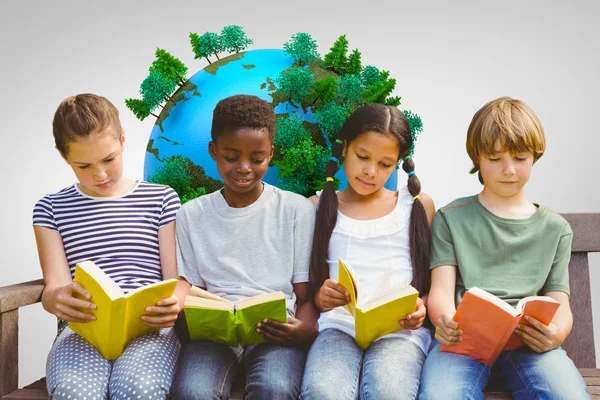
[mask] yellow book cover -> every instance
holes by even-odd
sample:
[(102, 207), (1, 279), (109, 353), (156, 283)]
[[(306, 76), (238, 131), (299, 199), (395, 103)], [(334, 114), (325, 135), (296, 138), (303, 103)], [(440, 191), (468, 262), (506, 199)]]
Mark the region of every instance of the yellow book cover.
[[(95, 310), (81, 309), (81, 311), (95, 315), (97, 320), (84, 323), (69, 322), (69, 328), (86, 339), (108, 360), (113, 360), (120, 356), (127, 344), (138, 336), (158, 330), (147, 326), (141, 320), (142, 315), (149, 314), (144, 310), (149, 306), (154, 305), (160, 300), (171, 296), (177, 284), (177, 279), (170, 279), (136, 289), (124, 294), (121, 288), (103, 271), (93, 261), (84, 261), (76, 265), (74, 281), (79, 284), (89, 292), (91, 296), (89, 300), (98, 306)], [(85, 300), (82, 296), (76, 296)]]
[(402, 329), (399, 321), (405, 318), (407, 314), (415, 312), (419, 292), (410, 285), (401, 285), (389, 286), (389, 276), (384, 276), (375, 296), (367, 297), (359, 291), (359, 283), (351, 266), (348, 262), (339, 260), (338, 282), (349, 291), (351, 300), (345, 307), (355, 318), (355, 332), (357, 345), (364, 350), (375, 340), (385, 335)]
[(265, 339), (256, 330), (256, 324), (266, 318), (282, 322), (287, 322), (287, 312), (284, 294), (280, 291), (259, 295), (233, 302), (199, 288), (192, 286), (185, 302), (184, 311), (191, 340), (201, 340), (205, 339), (223, 343), (232, 346), (236, 346), (240, 343), (244, 346), (265, 342)]

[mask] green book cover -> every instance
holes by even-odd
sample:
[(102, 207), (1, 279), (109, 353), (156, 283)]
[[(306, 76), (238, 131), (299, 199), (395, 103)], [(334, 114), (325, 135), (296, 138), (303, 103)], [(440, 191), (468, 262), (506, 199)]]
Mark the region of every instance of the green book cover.
[(265, 342), (263, 336), (256, 331), (256, 324), (265, 319), (270, 319), (282, 322), (287, 322), (287, 314), (285, 298), (283, 292), (276, 292), (255, 296), (235, 302), (229, 301), (197, 287), (193, 287), (186, 299), (184, 311), (191, 340), (201, 340), (205, 339), (226, 344), (233, 347), (240, 343), (244, 346)]

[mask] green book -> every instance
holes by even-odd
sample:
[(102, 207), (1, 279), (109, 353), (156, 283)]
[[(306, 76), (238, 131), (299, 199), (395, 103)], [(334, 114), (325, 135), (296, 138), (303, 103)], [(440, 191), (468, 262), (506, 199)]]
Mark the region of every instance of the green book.
[(265, 319), (270, 319), (285, 323), (287, 319), (286, 301), (283, 292), (279, 291), (255, 296), (234, 302), (225, 299), (197, 287), (192, 287), (189, 294), (186, 298), (184, 309), (188, 329), (191, 340), (200, 340), (205, 339), (223, 343), (234, 347), (240, 344), (244, 346), (265, 342), (263, 336), (256, 331), (256, 324)]

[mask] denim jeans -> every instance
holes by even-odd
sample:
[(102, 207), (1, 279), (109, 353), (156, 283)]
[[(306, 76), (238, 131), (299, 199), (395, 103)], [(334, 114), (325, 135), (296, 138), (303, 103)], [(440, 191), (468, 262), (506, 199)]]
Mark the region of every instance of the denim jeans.
[(302, 383), (300, 399), (358, 399), (359, 395), (362, 400), (375, 399), (407, 399), (416, 398), (421, 370), (425, 356), (419, 347), (411, 341), (397, 337), (380, 339), (372, 344), (364, 351), (357, 346), (353, 337), (337, 329), (324, 329), (318, 336), (309, 351)]
[(419, 399), (483, 399), (483, 391), (491, 374), (495, 375), (507, 391), (511, 392), (515, 399), (590, 399), (587, 388), (579, 372), (564, 350), (559, 348), (543, 353), (536, 353), (527, 347), (511, 351), (503, 351), (493, 365), (487, 366), (468, 356), (439, 351), (441, 344), (434, 340), (423, 369)]
[(173, 399), (227, 399), (230, 394), (235, 375), (246, 370), (246, 399), (297, 399), (306, 358), (306, 349), (298, 347), (288, 347), (266, 343), (242, 347), (233, 348), (223, 344), (206, 340), (188, 341), (182, 348), (179, 365), (176, 374), (172, 389)]

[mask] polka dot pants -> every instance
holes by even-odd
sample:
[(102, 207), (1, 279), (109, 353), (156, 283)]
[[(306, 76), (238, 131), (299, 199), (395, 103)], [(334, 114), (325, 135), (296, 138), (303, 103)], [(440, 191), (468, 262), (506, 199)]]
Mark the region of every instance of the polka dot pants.
[(108, 399), (114, 400), (127, 399), (167, 399), (176, 368), (180, 345), (174, 330), (170, 328), (142, 336), (131, 342), (119, 358), (113, 361), (108, 361), (88, 342), (66, 326), (59, 333), (48, 356), (46, 368), (48, 393), (52, 399), (85, 400)]

